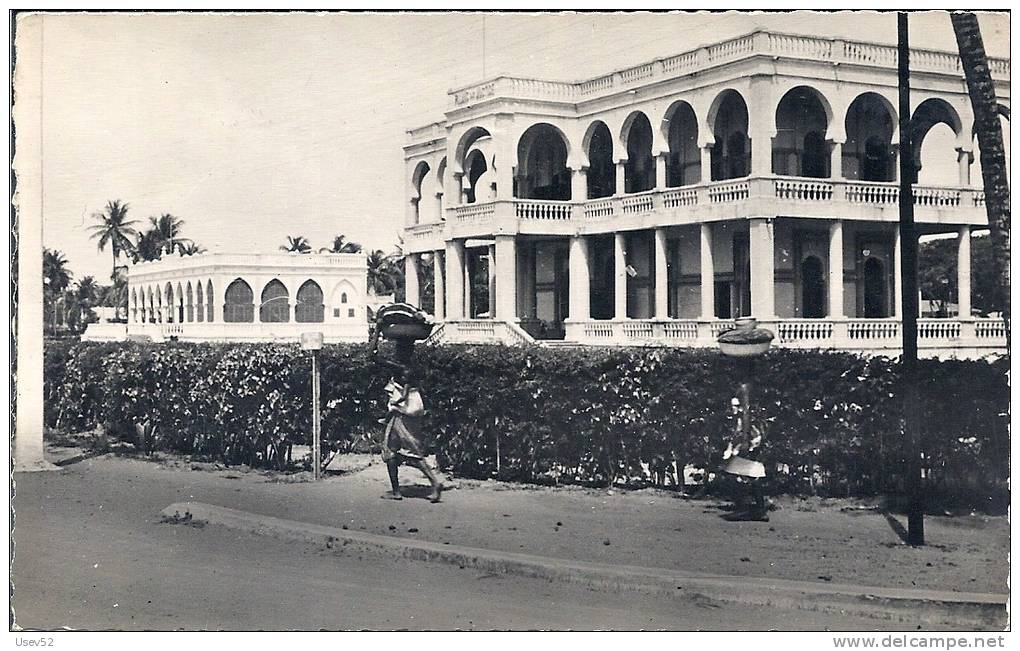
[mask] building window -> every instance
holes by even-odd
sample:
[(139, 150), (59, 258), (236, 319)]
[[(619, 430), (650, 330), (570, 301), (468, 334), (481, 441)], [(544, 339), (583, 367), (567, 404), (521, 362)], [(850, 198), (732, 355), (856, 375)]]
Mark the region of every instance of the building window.
[(253, 292), (249, 285), (241, 279), (236, 279), (227, 288), (225, 295), (224, 310), (224, 322), (254, 322)]
[(312, 280), (307, 280), (299, 289), (297, 293), (297, 304), (295, 310), (295, 321), (303, 323), (316, 323), (324, 321), (324, 315), (323, 294), (319, 285)]
[(349, 308), (348, 311), (348, 317), (350, 318), (354, 318), (355, 316), (355, 309), (353, 308)]
[(333, 315), (335, 318), (339, 318), (340, 316), (340, 308), (334, 308), (333, 313)]
[(259, 318), (261, 322), (275, 323), (290, 322), (289, 294), (284, 284), (275, 278), (266, 285), (261, 295)]
[(348, 302), (348, 298), (346, 293), (342, 293), (341, 296), (341, 304), (345, 304)]

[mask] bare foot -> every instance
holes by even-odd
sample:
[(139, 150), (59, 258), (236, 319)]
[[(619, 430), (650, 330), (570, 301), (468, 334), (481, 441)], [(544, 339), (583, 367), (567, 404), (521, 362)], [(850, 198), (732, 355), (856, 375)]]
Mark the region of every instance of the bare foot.
[(433, 492), (429, 495), (429, 499), (431, 503), (436, 503), (440, 502), (441, 498), (442, 486), (438, 485), (433, 488)]
[(380, 496), (382, 499), (397, 500), (403, 500), (402, 495), (398, 492), (389, 491)]

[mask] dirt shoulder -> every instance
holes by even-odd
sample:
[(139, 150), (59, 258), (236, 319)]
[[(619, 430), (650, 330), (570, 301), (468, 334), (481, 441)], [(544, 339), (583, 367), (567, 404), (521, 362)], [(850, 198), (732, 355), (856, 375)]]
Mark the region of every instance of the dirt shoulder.
[[(344, 471), (311, 483), (309, 473), (284, 474), (225, 467), (173, 457), (145, 460), (108, 455), (69, 465), (60, 472), (80, 474), (84, 489), (109, 493), (112, 500), (130, 500), (141, 510), (157, 507), (144, 517), (157, 518), (159, 509), (174, 501), (193, 500), (277, 517), (399, 537), (594, 562), (669, 568), (713, 574), (1005, 594), (1010, 530), (1006, 518), (979, 515), (926, 517), (927, 546), (915, 549), (904, 544), (898, 532), (906, 520), (848, 500), (780, 499), (769, 523), (724, 521), (726, 501), (682, 499), (672, 492), (658, 490), (610, 491), (571, 487), (541, 487), (490, 481), (459, 480), (438, 505), (428, 503), (425, 479), (413, 468), (400, 469), (408, 498), (398, 502), (379, 499), (388, 484), (384, 465), (369, 456), (351, 456), (337, 461)], [(130, 493), (113, 490), (131, 477)]]

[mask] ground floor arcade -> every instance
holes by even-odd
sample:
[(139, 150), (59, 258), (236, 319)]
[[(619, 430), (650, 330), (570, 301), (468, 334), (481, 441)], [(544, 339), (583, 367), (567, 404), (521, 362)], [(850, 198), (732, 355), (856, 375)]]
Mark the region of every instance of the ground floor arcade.
[[(612, 343), (671, 341), (680, 344), (712, 341), (720, 320), (749, 315), (775, 325), (781, 334), (815, 347), (846, 348), (841, 339), (883, 339), (888, 346), (898, 343), (898, 310), (902, 291), (898, 226), (891, 222), (779, 217), (731, 220), (608, 233), (569, 236), (497, 235), (488, 239), (448, 240), (443, 250), (408, 256), (406, 275), (408, 301), (420, 302), (421, 268), (434, 275), (431, 308), (439, 321), (470, 324), (476, 332), (485, 320), (514, 324), (533, 338)], [(937, 337), (959, 340), (968, 336), (998, 341), (1005, 334), (1000, 320), (993, 326), (982, 319), (971, 320), (970, 225), (926, 225), (926, 233), (954, 234), (957, 238), (959, 319), (924, 322), (921, 328)]]

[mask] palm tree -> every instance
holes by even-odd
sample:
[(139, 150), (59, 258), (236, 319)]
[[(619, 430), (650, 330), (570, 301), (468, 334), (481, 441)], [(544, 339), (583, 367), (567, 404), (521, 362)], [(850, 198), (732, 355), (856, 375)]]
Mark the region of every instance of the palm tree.
[(311, 247), (306, 236), (287, 236), (287, 244), (279, 246), (279, 250), (286, 252), (306, 254), (311, 252)]
[(346, 241), (344, 234), (339, 234), (334, 237), (331, 247), (319, 249), (319, 253), (358, 253), (362, 251), (362, 245), (352, 241)]
[(72, 275), (67, 266), (68, 262), (63, 253), (56, 250), (44, 249), (43, 258), (44, 303), (46, 304), (46, 314), (51, 326), (51, 332), (55, 332), (57, 319), (57, 305), (60, 298), (71, 281)]
[(169, 254), (179, 247), (191, 241), (186, 238), (181, 237), (182, 229), (185, 221), (168, 213), (163, 213), (159, 218), (151, 217), (149, 219), (151, 226), (150, 230), (155, 232), (165, 253)]
[(98, 295), (100, 289), (93, 276), (89, 275), (81, 278), (78, 282), (73, 292), (68, 292), (71, 294), (69, 303), (71, 314), (70, 322), (84, 325), (92, 321), (95, 317), (92, 307), (96, 304)]
[(135, 244), (129, 239), (137, 233), (132, 227), (137, 222), (127, 220), (127, 214), (129, 205), (118, 200), (111, 200), (107, 204), (103, 212), (94, 213), (93, 218), (100, 223), (89, 227), (93, 232), (89, 239), (98, 239), (97, 245), (99, 250), (103, 251), (107, 244), (111, 245), (114, 269), (111, 274), (111, 279), (115, 274), (116, 263), (120, 253), (131, 253)]
[(163, 244), (159, 232), (155, 230), (149, 230), (142, 233), (138, 234), (132, 255), (135, 262), (144, 261), (153, 261), (161, 258), (163, 251)]
[(207, 249), (190, 240), (178, 246), (178, 251), (181, 256), (199, 255), (205, 253)]
[(953, 12), (951, 16), (960, 56), (975, 118), (975, 130), (978, 142), (992, 248), (992, 259), (998, 280), (1003, 316), (1006, 322), (1007, 350), (1009, 350), (1010, 288), (1010, 197), (998, 103), (976, 15), (969, 12)]
[(43, 268), (44, 283), (55, 293), (59, 293), (65, 289), (70, 283), (73, 276), (67, 266), (68, 262), (63, 253), (57, 250), (44, 249)]
[(367, 255), (367, 280), (369, 293), (377, 296), (394, 293), (397, 287), (398, 271), (391, 258), (381, 250), (375, 250)]

